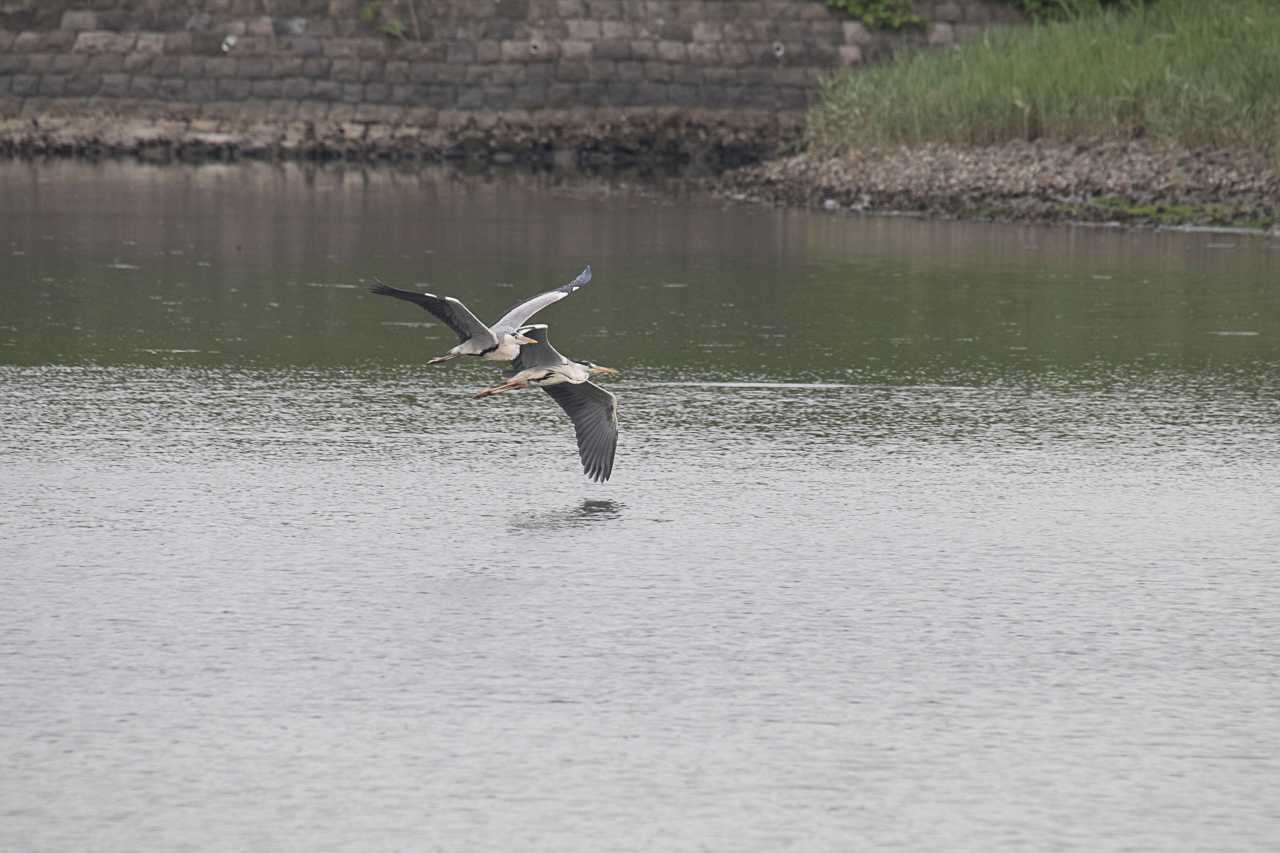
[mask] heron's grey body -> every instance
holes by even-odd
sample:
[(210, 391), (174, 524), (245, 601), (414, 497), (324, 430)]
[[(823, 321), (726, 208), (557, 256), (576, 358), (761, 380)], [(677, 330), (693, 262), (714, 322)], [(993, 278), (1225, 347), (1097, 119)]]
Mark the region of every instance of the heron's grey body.
[(606, 482), (611, 475), (617, 445), (618, 429), (616, 397), (588, 379), (595, 373), (616, 371), (586, 362), (577, 362), (563, 356), (547, 341), (547, 326), (539, 324), (518, 329), (519, 334), (534, 339), (535, 343), (522, 346), (510, 369), (505, 372), (506, 381), (503, 385), (480, 392), (477, 398), (531, 386), (541, 387), (559, 404), (573, 422), (581, 461), (586, 475), (596, 482)]
[(370, 291), (376, 294), (390, 296), (418, 304), (458, 334), (459, 344), (451, 349), (446, 355), (431, 359), (429, 363), (441, 362), (461, 356), (471, 356), (493, 361), (511, 361), (519, 357), (522, 340), (519, 330), (536, 312), (561, 299), (590, 282), (592, 268), (588, 265), (577, 278), (565, 285), (516, 304), (492, 326), (486, 326), (459, 300), (453, 297), (441, 297), (434, 294), (413, 292), (387, 286), (379, 282)]

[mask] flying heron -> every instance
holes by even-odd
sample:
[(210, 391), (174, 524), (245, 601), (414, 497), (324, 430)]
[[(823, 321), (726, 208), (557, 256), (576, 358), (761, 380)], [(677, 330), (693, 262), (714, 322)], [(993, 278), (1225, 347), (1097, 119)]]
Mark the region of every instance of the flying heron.
[(536, 342), (522, 346), (510, 369), (504, 373), (506, 380), (503, 384), (477, 393), (473, 397), (480, 398), (532, 386), (542, 387), (561, 407), (573, 422), (581, 462), (586, 475), (596, 482), (606, 482), (611, 474), (616, 451), (618, 431), (616, 399), (613, 394), (588, 380), (594, 374), (617, 374), (616, 370), (591, 363), (570, 360), (557, 351), (547, 340), (547, 325), (540, 324), (519, 328), (518, 333)]
[(446, 354), (429, 360), (428, 364), (443, 362), (462, 356), (475, 356), (494, 361), (511, 361), (518, 358), (521, 345), (537, 343), (534, 339), (524, 337), (518, 329), (536, 312), (558, 301), (591, 281), (591, 268), (589, 264), (574, 280), (563, 286), (523, 301), (514, 306), (492, 326), (486, 326), (459, 300), (453, 297), (442, 297), (429, 293), (420, 293), (393, 288), (378, 282), (369, 290), (373, 293), (390, 296), (418, 304), (454, 331), (461, 341)]

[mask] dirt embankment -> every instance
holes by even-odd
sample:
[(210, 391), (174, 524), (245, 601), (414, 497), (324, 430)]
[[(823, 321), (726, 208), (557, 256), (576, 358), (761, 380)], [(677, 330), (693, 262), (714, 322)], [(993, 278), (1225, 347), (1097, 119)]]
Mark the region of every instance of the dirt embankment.
[(1276, 162), (1255, 154), (1211, 149), (1193, 150), (1158, 141), (1138, 140), (1129, 142), (1015, 143), (979, 148), (931, 145), (860, 152), (834, 159), (804, 154), (729, 171), (715, 180), (716, 191), (736, 198), (790, 206), (818, 207), (832, 211), (911, 214), (937, 217), (1021, 221), (1065, 221), (1143, 225), (1198, 225), (1280, 230), (1280, 174)]

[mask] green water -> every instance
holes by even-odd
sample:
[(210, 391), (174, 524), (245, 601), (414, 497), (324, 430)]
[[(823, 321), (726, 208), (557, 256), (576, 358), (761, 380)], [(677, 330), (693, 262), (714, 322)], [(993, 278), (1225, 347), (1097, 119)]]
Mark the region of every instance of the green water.
[[(198, 167), (5, 163), (0, 170), (0, 848), (18, 850), (1180, 850), (1267, 851), (1280, 831), (1276, 651), (1280, 646), (1280, 242), (1254, 237), (855, 219), (736, 206), (673, 190), (559, 179), (235, 165)], [(455, 340), (420, 309), (365, 292), (372, 277), (458, 296), (490, 322), (518, 298), (568, 281), (588, 262), (595, 281), (539, 315), (564, 353), (615, 367), (621, 438), (612, 481), (585, 481), (565, 416), (538, 390), (472, 401), (497, 371), (478, 363), (424, 366)]]

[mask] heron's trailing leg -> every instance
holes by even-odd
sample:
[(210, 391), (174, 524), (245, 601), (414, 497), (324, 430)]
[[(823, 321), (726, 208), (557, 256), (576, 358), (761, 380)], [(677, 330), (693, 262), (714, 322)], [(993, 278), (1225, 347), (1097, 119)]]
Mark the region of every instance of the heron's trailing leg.
[(521, 381), (517, 382), (509, 382), (499, 386), (483, 390), (473, 395), (473, 399), (477, 399), (486, 397), (513, 390), (517, 390), (527, 387), (527, 382)]
[(432, 364), (444, 362), (459, 357), (459, 354), (455, 353), (450, 353), (445, 355), (429, 359), (427, 363)]

